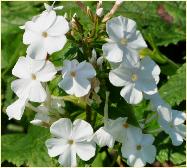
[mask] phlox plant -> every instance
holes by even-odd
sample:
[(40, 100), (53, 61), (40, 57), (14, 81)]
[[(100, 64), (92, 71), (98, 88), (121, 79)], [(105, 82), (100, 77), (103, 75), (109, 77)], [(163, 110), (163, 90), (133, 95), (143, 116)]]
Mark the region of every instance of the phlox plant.
[[(152, 121), (156, 121), (159, 127), (159, 131), (165, 132), (170, 138), (173, 146), (178, 146), (182, 144), (185, 139), (185, 113), (172, 108), (169, 104), (164, 101), (160, 95), (157, 86), (160, 80), (161, 70), (159, 66), (146, 51), (148, 45), (139, 29), (135, 20), (122, 16), (114, 16), (115, 12), (119, 9), (123, 2), (119, 0), (117, 0), (110, 11), (106, 14), (102, 1), (97, 2), (96, 11), (93, 11), (80, 2), (76, 2), (80, 8), (89, 18), (94, 25), (90, 31), (86, 33), (86, 26), (81, 23), (79, 16), (75, 14), (70, 18), (68, 12), (63, 15), (58, 15), (58, 10), (63, 10), (66, 6), (55, 6), (55, 0), (51, 6), (44, 2), (45, 10), (37, 15), (20, 27), (23, 32), (23, 42), (27, 47), (25, 56), (20, 56), (12, 70), (12, 75), (18, 78), (11, 82), (11, 88), (17, 97), (16, 101), (9, 105), (6, 109), (6, 113), (10, 119), (20, 120), (24, 114), (25, 107), (36, 113), (34, 119), (29, 123), (39, 127), (43, 127), (49, 130), (51, 137), (44, 142), (49, 157), (53, 157), (58, 161), (59, 166), (72, 167), (79, 166), (78, 160), (88, 163), (96, 156), (101, 148), (106, 148), (106, 150), (115, 149), (119, 155), (128, 166), (139, 167), (154, 163), (157, 152), (157, 147), (154, 143), (156, 135), (143, 129)], [(152, 109), (155, 113), (149, 119), (141, 118), (141, 120), (134, 119), (129, 115), (124, 115), (128, 112), (123, 110), (124, 116), (120, 110), (121, 106), (126, 106), (129, 110), (143, 101), (149, 102)], [(66, 58), (62, 63), (60, 61), (61, 66), (56, 66), (53, 62), (53, 54), (64, 49), (67, 42), (79, 46), (79, 51), (70, 59)], [(67, 113), (66, 108), (68, 100), (69, 101), (84, 109), (85, 117), (81, 117), (73, 118)], [(111, 98), (115, 96), (124, 103), (117, 105), (117, 112), (119, 117), (111, 117)], [(57, 95), (52, 95), (49, 84), (58, 78), (59, 79), (55, 86), (62, 92)], [(116, 88), (116, 92), (112, 91)], [(100, 114), (100, 118), (96, 117)]]

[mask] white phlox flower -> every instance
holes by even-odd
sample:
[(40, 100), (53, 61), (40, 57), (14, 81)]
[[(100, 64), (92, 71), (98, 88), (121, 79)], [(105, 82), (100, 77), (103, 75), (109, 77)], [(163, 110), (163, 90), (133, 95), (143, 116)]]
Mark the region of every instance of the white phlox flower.
[[(51, 54), (62, 49), (64, 46), (67, 40), (65, 35), (69, 30), (69, 25), (65, 18), (62, 16), (56, 16), (56, 14), (54, 10), (49, 10), (51, 11), (45, 11), (40, 14), (35, 20), (29, 21), (25, 23), (25, 31), (23, 37), (23, 43), (30, 46), (27, 49), (27, 54), (36, 59), (46, 59), (47, 54)], [(33, 51), (34, 49), (34, 53), (33, 55)]]
[(17, 120), (20, 120), (24, 112), (26, 104), (27, 104), (28, 100), (24, 98), (20, 98), (13, 103), (7, 107), (6, 112), (9, 118), (9, 120), (13, 118)]
[(142, 132), (141, 131), (137, 131), (137, 129), (131, 130), (131, 132), (132, 133), (128, 134), (128, 140), (124, 140), (124, 141), (122, 144), (121, 153), (122, 151), (122, 156), (125, 158), (127, 158), (127, 164), (134, 167), (141, 167), (146, 165), (146, 162), (150, 163), (150, 164), (154, 162), (156, 154), (156, 148), (152, 144), (154, 140), (154, 138), (152, 135), (146, 134), (142, 134)]
[(91, 84), (89, 80), (90, 79), (92, 79), (95, 75), (96, 77), (96, 72), (92, 65), (91, 64), (84, 61), (80, 63), (76, 60), (75, 59), (71, 61), (67, 60), (64, 61), (64, 65), (62, 69), (62, 76), (63, 78), (61, 82), (60, 80), (59, 87), (63, 89), (67, 94), (74, 95), (77, 97), (81, 97), (87, 95), (91, 88)]
[(131, 61), (123, 61), (118, 68), (111, 70), (109, 74), (109, 79), (111, 83), (115, 86), (120, 87), (124, 86), (121, 91), (120, 94), (127, 102), (131, 104), (135, 104), (140, 103), (143, 98), (143, 96), (142, 92), (147, 93), (145, 94), (151, 95), (157, 92), (157, 84), (159, 80), (160, 69), (158, 65), (154, 64), (156, 63), (148, 57), (144, 57), (141, 61), (134, 61), (132, 58)]
[(57, 71), (56, 70), (53, 64), (49, 61), (44, 61), (31, 59), (30, 57), (19, 57), (19, 58), (12, 71), (12, 74), (21, 79), (14, 80), (11, 84), (11, 88), (19, 98), (23, 99), (27, 99), (34, 102), (44, 102), (46, 98), (47, 97), (46, 92), (41, 83), (42, 82), (47, 82), (53, 79)]
[[(107, 125), (104, 126), (99, 128), (95, 133), (93, 137), (93, 139), (100, 147), (107, 146), (111, 148), (112, 148), (115, 142), (116, 141), (122, 143), (126, 140), (128, 139), (128, 135), (135, 132), (136, 131), (139, 132), (141, 132), (141, 129), (137, 127), (133, 126), (132, 125), (127, 123), (127, 119), (126, 117), (124, 118), (120, 117), (114, 120), (110, 119), (109, 118)], [(134, 131), (131, 130), (136, 130)]]
[(109, 37), (108, 43), (105, 43), (102, 47), (103, 52), (109, 62), (116, 63), (122, 62), (125, 59), (133, 59), (137, 60), (138, 58), (138, 54), (139, 50), (147, 47), (147, 46), (140, 32), (136, 30), (136, 22), (130, 19), (120, 16), (114, 18), (107, 21), (106, 26), (106, 31)]
[(154, 108), (154, 110), (156, 110), (158, 114), (158, 122), (163, 129), (170, 137), (172, 141), (172, 144), (176, 146), (181, 145), (183, 141), (184, 138), (185, 140), (186, 132), (185, 125), (183, 124), (185, 121), (185, 114), (186, 113), (175, 110), (172, 110), (170, 106), (162, 99), (158, 93), (157, 93), (153, 95), (146, 95), (145, 97), (150, 100)]
[(58, 162), (62, 165), (66, 167), (70, 166), (72, 167), (77, 166), (76, 155), (78, 155), (82, 160), (87, 161), (92, 158), (95, 154), (96, 146), (94, 142), (89, 140), (91, 139), (90, 138), (93, 134), (93, 130), (90, 124), (83, 120), (77, 119), (72, 124), (70, 119), (66, 118), (62, 118), (52, 124), (50, 128), (50, 131), (54, 138), (49, 139), (46, 141), (46, 145), (48, 149), (48, 153), (50, 157), (55, 157), (59, 155), (59, 157)]
[(107, 126), (106, 124), (104, 127), (100, 127), (95, 133), (93, 137), (93, 139), (100, 147), (107, 146), (111, 148), (113, 147), (116, 140), (117, 139), (119, 140), (122, 134), (121, 130), (123, 129), (122, 124), (126, 122), (127, 118), (122, 118), (120, 117), (115, 120), (110, 120), (112, 119), (108, 120)]
[(172, 110), (170, 107), (161, 105), (157, 107), (157, 110), (159, 115), (158, 122), (163, 129), (170, 137), (173, 145), (177, 146), (181, 145), (186, 136), (186, 127), (183, 123), (185, 122), (186, 118), (186, 117), (185, 113), (177, 110)]

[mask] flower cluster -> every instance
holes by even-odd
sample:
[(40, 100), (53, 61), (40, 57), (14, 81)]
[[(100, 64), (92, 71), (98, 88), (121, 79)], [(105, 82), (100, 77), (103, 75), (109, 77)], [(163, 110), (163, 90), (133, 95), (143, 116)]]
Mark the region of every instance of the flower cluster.
[[(141, 57), (139, 53), (141, 49), (147, 48), (147, 45), (134, 20), (121, 16), (109, 19), (122, 2), (117, 0), (111, 11), (105, 17), (103, 14), (102, 1), (98, 2), (95, 17), (92, 17), (93, 14), (87, 9), (88, 14), (93, 18), (101, 19), (103, 16), (103, 22), (107, 21), (106, 24), (106, 31), (108, 35), (106, 39), (106, 43), (102, 45), (103, 54), (98, 59), (96, 50), (92, 47), (91, 54), (87, 56), (87, 60), (83, 60), (78, 58), (63, 61), (63, 66), (57, 68), (49, 59), (50, 55), (63, 49), (67, 41), (67, 33), (72, 34), (73, 24), (79, 28), (76, 16), (73, 17), (70, 24), (64, 16), (58, 16), (55, 10), (61, 10), (64, 6), (55, 7), (45, 4), (46, 10), (39, 15), (34, 17), (31, 21), (27, 21), (21, 28), (25, 31), (23, 35), (23, 43), (29, 46), (26, 51), (26, 57), (20, 56), (11, 73), (18, 78), (11, 83), (11, 88), (18, 98), (14, 103), (7, 107), (6, 111), (9, 119), (20, 120), (26, 107), (36, 112), (35, 118), (31, 122), (32, 124), (49, 128), (53, 137), (45, 142), (50, 157), (54, 157), (59, 156), (58, 161), (62, 166), (77, 166), (77, 156), (82, 160), (87, 161), (94, 157), (96, 153), (96, 144), (100, 147), (108, 146), (109, 148), (113, 148), (116, 142), (122, 144), (121, 151), (123, 158), (127, 159), (127, 164), (131, 166), (145, 166), (147, 162), (150, 164), (154, 162), (156, 155), (156, 148), (153, 144), (154, 140), (154, 135), (144, 133), (142, 127), (130, 124), (128, 117), (121, 117), (114, 119), (109, 119), (110, 111), (108, 110), (109, 92), (105, 89), (106, 93), (103, 122), (105, 124), (99, 128), (94, 128), (89, 120), (77, 119), (73, 122), (68, 118), (59, 117), (55, 118), (51, 117), (50, 112), (55, 112), (63, 114), (65, 113), (64, 107), (65, 103), (60, 97), (56, 97), (51, 94), (47, 84), (54, 79), (59, 70), (62, 78), (56, 87), (61, 88), (67, 94), (80, 100), (85, 100), (86, 106), (90, 108), (94, 99), (100, 105), (101, 100), (98, 94), (100, 88), (99, 85), (100, 81), (97, 73), (102, 72), (104, 63), (109, 63), (110, 67), (110, 72), (106, 75), (112, 85), (122, 88), (119, 94), (129, 104), (134, 105), (139, 103), (144, 99), (150, 100), (153, 106), (153, 110), (157, 112), (156, 118), (160, 126), (171, 138), (173, 145), (177, 146), (181, 144), (185, 138), (185, 113), (173, 109), (161, 99), (158, 92), (157, 85), (159, 81), (160, 68), (149, 56)], [(36, 107), (29, 103), (29, 101), (40, 103), (40, 105)]]

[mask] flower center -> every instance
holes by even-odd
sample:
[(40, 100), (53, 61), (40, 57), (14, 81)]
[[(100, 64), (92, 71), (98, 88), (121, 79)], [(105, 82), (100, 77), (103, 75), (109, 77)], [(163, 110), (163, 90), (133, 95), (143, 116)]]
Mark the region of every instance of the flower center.
[(128, 123), (124, 123), (123, 126), (124, 128), (128, 128), (129, 127)]
[(68, 139), (68, 144), (71, 145), (74, 143), (74, 140), (70, 139), (69, 141)]
[(169, 126), (171, 128), (173, 128), (173, 125), (170, 121)]
[(136, 148), (137, 150), (141, 150), (142, 146), (141, 145), (137, 145)]
[(120, 38), (120, 44), (125, 45), (127, 44), (128, 40), (126, 38), (122, 38), (121, 40)]
[(76, 76), (76, 72), (75, 71), (71, 71), (70, 74), (73, 78), (74, 77)]
[(32, 80), (36, 80), (36, 75), (35, 74), (31, 74), (31, 76)]
[(136, 81), (138, 78), (137, 74), (132, 74), (131, 79), (132, 81)]
[(42, 35), (45, 39), (48, 35), (48, 33), (46, 32), (42, 32)]

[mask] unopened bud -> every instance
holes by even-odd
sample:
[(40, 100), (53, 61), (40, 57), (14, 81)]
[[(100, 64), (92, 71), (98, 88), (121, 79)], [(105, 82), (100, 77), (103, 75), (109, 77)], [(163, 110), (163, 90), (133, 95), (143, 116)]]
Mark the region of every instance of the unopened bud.
[(93, 57), (89, 58), (89, 62), (92, 64), (95, 64), (97, 59), (97, 57), (95, 49), (93, 49), (92, 52), (92, 56)]
[(102, 17), (103, 15), (103, 8), (100, 8), (96, 10), (96, 14), (98, 17)]
[(66, 19), (68, 18), (68, 14), (66, 12), (64, 15), (65, 20)]
[(86, 8), (88, 14), (90, 11), (90, 7), (88, 6)]
[(116, 0), (116, 3), (114, 4), (121, 5), (123, 2), (123, 0)]
[(102, 0), (99, 0), (98, 4), (97, 2), (97, 9), (99, 9), (102, 5)]

